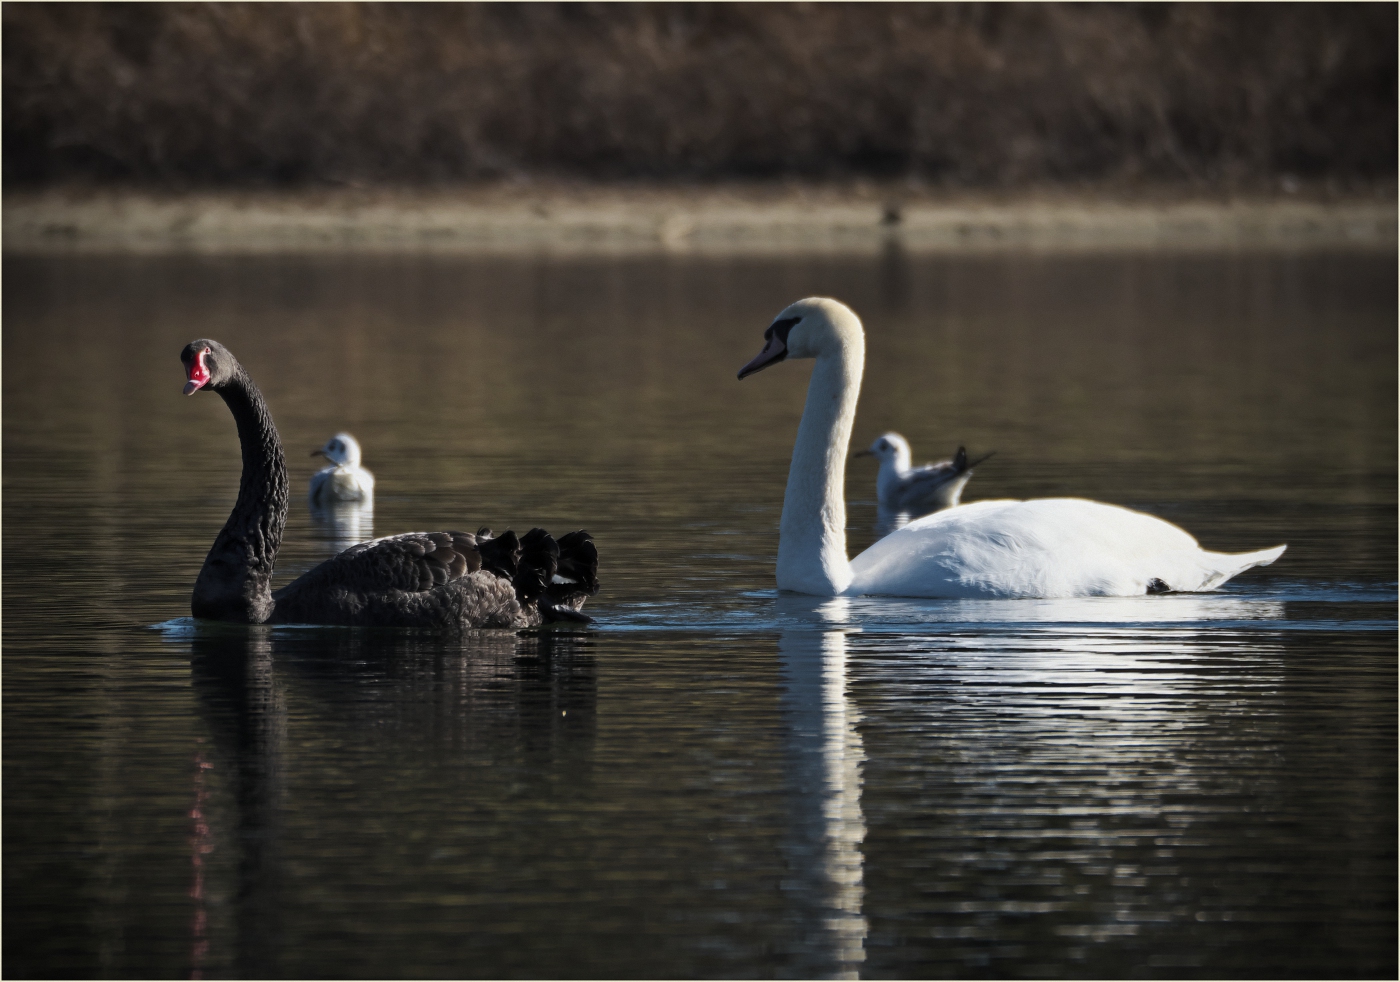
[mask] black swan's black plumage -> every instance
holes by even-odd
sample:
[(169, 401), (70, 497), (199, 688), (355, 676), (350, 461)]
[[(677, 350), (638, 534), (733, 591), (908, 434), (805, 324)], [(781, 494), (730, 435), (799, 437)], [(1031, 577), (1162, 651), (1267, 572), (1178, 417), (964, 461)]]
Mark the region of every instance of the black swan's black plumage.
[(475, 534), (457, 531), (401, 534), (357, 545), (317, 566), (273, 594), (269, 587), (289, 505), (289, 485), (281, 443), (263, 397), (239, 362), (218, 341), (200, 340), (187, 345), (181, 356), (189, 379), (187, 395), (204, 387), (220, 394), (236, 418), (244, 465), (238, 498), (196, 581), (191, 607), (196, 617), (251, 623), (301, 623), (450, 629), (533, 626), (549, 620), (588, 620), (578, 609), (598, 588), (596, 547), (587, 531), (572, 532), (557, 541), (542, 529), (533, 529), (522, 538), (509, 531), (495, 537), (486, 527)]

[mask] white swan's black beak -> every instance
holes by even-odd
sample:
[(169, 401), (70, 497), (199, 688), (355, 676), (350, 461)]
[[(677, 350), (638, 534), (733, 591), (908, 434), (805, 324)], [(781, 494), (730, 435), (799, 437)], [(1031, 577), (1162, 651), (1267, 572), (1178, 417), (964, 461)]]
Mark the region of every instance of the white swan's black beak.
[(774, 322), (765, 332), (765, 347), (757, 356), (740, 369), (738, 376), (740, 380), (786, 358), (788, 353), (787, 342), (788, 335), (793, 326), (797, 324), (800, 318), (787, 318)]
[(740, 369), (737, 376), (740, 380), (784, 359), (787, 354), (786, 345), (779, 339), (773, 336), (760, 353)]

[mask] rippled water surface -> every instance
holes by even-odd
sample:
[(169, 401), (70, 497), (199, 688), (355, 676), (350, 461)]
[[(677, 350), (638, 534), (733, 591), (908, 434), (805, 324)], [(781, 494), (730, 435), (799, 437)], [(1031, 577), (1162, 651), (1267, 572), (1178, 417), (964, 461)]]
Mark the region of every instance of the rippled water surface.
[[(8, 977), (1394, 976), (1396, 969), (1396, 263), (1393, 254), (911, 258), (506, 260), (413, 257), (6, 259), (4, 267), (4, 962)], [(809, 362), (734, 380), (779, 308), (813, 292), (844, 298), (865, 316), (870, 354), (855, 443), (898, 428), (923, 459), (990, 451), (964, 498), (1076, 494), (1140, 508), (1184, 525), (1209, 548), (1238, 551), (1288, 542), (1284, 559), (1207, 595), (1059, 601), (812, 600), (772, 589), (777, 520)], [(445, 639), (379, 630), (225, 627), (188, 618), (189, 588), (238, 488), (239, 452), (231, 416), (216, 397), (181, 397), (180, 347), (200, 335), (224, 341), (265, 390), (301, 489), (317, 463), (307, 455), (340, 428), (359, 436), (379, 483), (375, 511), (335, 525), (295, 498), (277, 574), (282, 583), (352, 539), (419, 528), (588, 528), (598, 539), (603, 584), (590, 629)], [(853, 550), (874, 538), (874, 465), (856, 459), (847, 472)]]

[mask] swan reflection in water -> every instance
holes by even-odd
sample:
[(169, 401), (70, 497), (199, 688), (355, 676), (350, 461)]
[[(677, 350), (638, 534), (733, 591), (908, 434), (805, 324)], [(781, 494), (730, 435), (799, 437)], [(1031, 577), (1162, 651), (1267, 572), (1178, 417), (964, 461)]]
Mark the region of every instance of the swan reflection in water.
[[(956, 752), (929, 756), (927, 779), (954, 790), (1013, 761), (1064, 753), (1080, 763), (1096, 761), (1113, 776), (1149, 747), (1151, 755), (1173, 756), (1175, 745), (1152, 746), (1190, 720), (1218, 712), (1209, 697), (1223, 654), (1238, 654), (1242, 623), (1257, 642), (1258, 624), (1284, 617), (1284, 604), (1273, 600), (1218, 594), (1043, 600), (930, 600), (872, 597), (821, 599), (780, 592), (775, 601), (790, 819), (781, 842), (789, 873), (784, 887), (798, 925), (794, 969), (809, 975), (856, 976), (864, 963), (868, 929), (865, 899), (868, 807), (863, 801), (867, 753), (862, 728), (889, 726), (889, 715), (877, 710), (868, 721), (853, 696), (854, 651), (868, 654), (860, 669), (872, 707), (891, 697), (900, 704), (899, 720), (918, 719), (914, 730), (898, 738), (902, 743), (956, 744)], [(1277, 665), (1249, 659), (1248, 674), (1255, 683), (1276, 675)], [(924, 799), (909, 820), (937, 823)], [(973, 825), (948, 833), (977, 837)], [(1083, 788), (1089, 803), (1105, 788)], [(1009, 791), (1004, 806), (1019, 807)]]
[(788, 782), (792, 817), (782, 845), (799, 890), (804, 916), (798, 967), (809, 972), (848, 978), (858, 978), (868, 926), (863, 910), (864, 888), (862, 844), (867, 830), (861, 808), (861, 770), (865, 756), (858, 725), (861, 716), (849, 696), (846, 663), (847, 601), (842, 598), (821, 602), (787, 593), (778, 597), (780, 614), (793, 625), (784, 629), (778, 645), (783, 684), (781, 705), (787, 729)]
[[(889, 838), (912, 826), (941, 847), (925, 855), (925, 866), (885, 872), (915, 882), (924, 914), (937, 910), (950, 930), (975, 929), (966, 907), (1035, 902), (1053, 906), (1067, 937), (1106, 937), (1161, 910), (1161, 882), (1149, 877), (1136, 892), (1094, 874), (1096, 866), (1142, 863), (1140, 840), (1177, 844), (1213, 834), (1215, 814), (1166, 804), (1207, 779), (1192, 752), (1196, 735), (1220, 729), (1223, 716), (1246, 711), (1218, 698), (1221, 692), (1281, 685), (1283, 663), (1266, 624), (1285, 617), (1284, 604), (1264, 598), (1209, 595), (1043, 601), (927, 601), (869, 597), (811, 603), (789, 594), (776, 598), (794, 816), (784, 845), (809, 895), (820, 897), (825, 910), (805, 920), (810, 974), (835, 971), (853, 978), (865, 963), (868, 930), (864, 884), (867, 859), (891, 858)], [(939, 961), (974, 968), (986, 952), (951, 935), (916, 956), (905, 949), (890, 963), (884, 951), (869, 953), (877, 969)], [(865, 767), (897, 768), (901, 791), (864, 801)], [(1007, 865), (1007, 822), (1041, 837), (1044, 845)], [(1055, 885), (1071, 882), (1094, 885), (1084, 903), (1064, 906)], [(1065, 833), (1058, 809), (1067, 808), (1091, 832)], [(868, 827), (887, 847), (873, 852), (865, 843)], [(880, 748), (898, 747), (899, 763), (880, 758)], [(1247, 723), (1256, 733), (1272, 722), (1252, 717)], [(852, 698), (857, 677), (865, 711)], [(1054, 882), (1040, 893), (1027, 882)]]
[(314, 539), (317, 544), (316, 554), (330, 558), (357, 544), (373, 539), (374, 511), (373, 498), (360, 501), (333, 501), (326, 503), (319, 503), (312, 499), (309, 504)]
[[(190, 645), (192, 685), (214, 745), (207, 750), (202, 739), (196, 757), (192, 847), (193, 881), (190, 892), (194, 907), (191, 929), (191, 978), (201, 978), (209, 963), (212, 935), (210, 895), (221, 893), (210, 881), (218, 879), (209, 864), (218, 858), (220, 838), (231, 840), (237, 857), (233, 903), (234, 930), (239, 937), (257, 942), (237, 945), (235, 971), (241, 977), (265, 977), (275, 974), (265, 955), (279, 949), (280, 923), (277, 908), (281, 812), (283, 757), (287, 724), (286, 703), (273, 671), (271, 628), (192, 622)], [(236, 805), (232, 822), (220, 823), (210, 812), (210, 783), (219, 782)]]
[[(391, 767), (401, 752), (460, 760), (467, 754), (503, 747), (531, 752), (533, 763), (570, 756), (591, 745), (597, 698), (595, 670), (582, 636), (563, 631), (526, 635), (496, 631), (472, 632), (457, 645), (433, 637), (326, 629), (233, 625), (183, 618), (162, 628), (168, 641), (189, 645), (192, 689), (210, 740), (200, 739), (195, 748), (190, 840), (192, 873), (191, 976), (280, 977), (286, 974), (283, 922), (287, 914), (285, 824), (301, 807), (284, 791), (289, 764), (307, 768), (305, 740), (288, 742), (288, 703), (295, 707), (293, 718), (325, 735), (335, 722), (353, 731), (381, 734), (378, 746)], [(367, 687), (383, 688), (384, 698), (364, 701)]]

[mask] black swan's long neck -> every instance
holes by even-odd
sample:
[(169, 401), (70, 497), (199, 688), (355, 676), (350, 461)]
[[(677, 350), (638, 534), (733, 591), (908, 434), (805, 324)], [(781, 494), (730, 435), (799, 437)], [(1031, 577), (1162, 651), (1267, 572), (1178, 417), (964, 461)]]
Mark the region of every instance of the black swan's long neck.
[(197, 579), (192, 600), (192, 613), (197, 617), (261, 624), (271, 616), (273, 603), (269, 587), (289, 507), (289, 486), (283, 448), (264, 398), (241, 368), (235, 379), (218, 391), (235, 418), (242, 451), (242, 472), (237, 502), (209, 553)]

